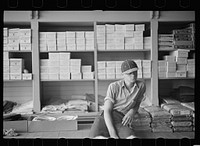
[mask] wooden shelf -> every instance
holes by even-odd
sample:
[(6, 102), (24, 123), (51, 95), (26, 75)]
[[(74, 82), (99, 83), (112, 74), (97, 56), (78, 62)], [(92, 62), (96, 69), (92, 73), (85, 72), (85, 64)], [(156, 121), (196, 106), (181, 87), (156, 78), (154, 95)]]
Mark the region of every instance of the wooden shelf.
[(77, 82), (82, 81), (80, 82), (91, 81), (95, 81), (95, 79), (87, 79), (75, 80), (69, 79), (71, 80), (40, 80), (43, 82), (64, 82), (68, 81), (73, 82)]
[(10, 52), (23, 53), (32, 53), (32, 51), (30, 50), (4, 50), (4, 52)]
[(131, 50), (98, 50), (98, 52), (149, 52), (152, 50), (150, 49), (135, 49)]
[(91, 53), (95, 51), (93, 50), (77, 50), (71, 51), (68, 50), (64, 51), (40, 51), (40, 53), (47, 53), (51, 52), (55, 53), (62, 52), (87, 52), (85, 53), (90, 52), (91, 52)]
[(5, 82), (23, 82), (32, 81), (34, 80), (2, 80)]
[[(116, 81), (121, 79), (97, 79), (100, 81)], [(141, 79), (148, 80), (152, 78), (138, 78), (139, 80)]]
[(181, 80), (183, 79), (188, 80), (192, 80), (196, 78), (193, 78), (189, 77), (191, 78), (185, 77), (175, 77), (173, 78), (159, 78), (159, 80), (178, 80), (182, 79)]

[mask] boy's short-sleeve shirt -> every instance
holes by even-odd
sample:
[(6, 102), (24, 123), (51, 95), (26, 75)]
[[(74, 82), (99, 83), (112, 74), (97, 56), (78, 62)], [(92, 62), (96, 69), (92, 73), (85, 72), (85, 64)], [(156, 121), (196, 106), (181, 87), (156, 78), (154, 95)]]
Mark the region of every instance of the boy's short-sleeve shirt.
[(106, 96), (104, 100), (104, 101), (109, 100), (113, 103), (113, 109), (123, 113), (124, 114), (125, 114), (132, 108), (134, 108), (134, 106), (137, 102), (141, 103), (142, 99), (144, 98), (144, 94), (146, 90), (145, 82), (137, 80), (134, 85), (131, 91), (129, 92), (126, 87), (125, 84), (124, 80), (120, 80), (115, 82), (114, 82), (109, 85)]

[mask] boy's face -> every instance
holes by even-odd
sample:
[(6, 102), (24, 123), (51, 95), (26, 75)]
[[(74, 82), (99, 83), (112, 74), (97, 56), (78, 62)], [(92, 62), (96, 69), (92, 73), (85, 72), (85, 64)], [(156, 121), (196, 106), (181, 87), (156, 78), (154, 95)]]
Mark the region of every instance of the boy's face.
[(123, 75), (125, 80), (131, 83), (134, 83), (137, 79), (137, 71), (134, 71), (130, 73), (124, 73)]

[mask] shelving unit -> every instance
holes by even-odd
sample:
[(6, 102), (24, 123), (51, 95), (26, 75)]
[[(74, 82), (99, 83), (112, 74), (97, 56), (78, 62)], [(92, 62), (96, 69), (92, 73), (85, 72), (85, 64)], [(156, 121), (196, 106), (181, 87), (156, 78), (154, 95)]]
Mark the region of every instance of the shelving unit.
[[(194, 11), (161, 11), (159, 17), (155, 17), (153, 11), (122, 11), (118, 12), (112, 11), (86, 11), (82, 12), (78, 11), (71, 11), (67, 12), (57, 11), (41, 11), (37, 17), (35, 11), (4, 11), (4, 27), (15, 28), (15, 27), (24, 28), (32, 28), (32, 51), (8, 51), (16, 56), (23, 56), (27, 61), (30, 67), (29, 68), (33, 74), (33, 81), (4, 81), (4, 99), (8, 99), (11, 95), (22, 102), (26, 95), (27, 99), (33, 99), (34, 107), (34, 112), (39, 112), (47, 99), (58, 97), (65, 98), (75, 94), (81, 94), (90, 93), (95, 95), (95, 112), (98, 112), (98, 95), (105, 95), (109, 84), (118, 79), (98, 79), (97, 64), (98, 61), (122, 61), (126, 59), (142, 59), (151, 60), (152, 64), (152, 74), (151, 78), (144, 78), (147, 88), (146, 95), (150, 100), (152, 104), (157, 105), (159, 104), (159, 99), (160, 93), (169, 93), (172, 85), (183, 81), (191, 85), (194, 85), (194, 78), (158, 78), (158, 60), (165, 54), (167, 54), (172, 50), (158, 51), (158, 34), (184, 25), (195, 21)], [(132, 50), (98, 50), (97, 45), (97, 25), (104, 25), (107, 24), (145, 24), (145, 29), (144, 36), (151, 36), (152, 39), (151, 44), (152, 49)], [(92, 65), (92, 71), (94, 71), (94, 79), (86, 80), (83, 79), (79, 80), (42, 80), (40, 74), (40, 59), (47, 59), (49, 52), (53, 53), (70, 52), (72, 59), (81, 59), (83, 64), (81, 65)], [(94, 50), (90, 50), (82, 51), (83, 50), (73, 51), (40, 51), (40, 38), (39, 36), (40, 32), (64, 32), (66, 31), (94, 31)], [(162, 83), (164, 83), (166, 87), (170, 87), (165, 92)], [(192, 57), (196, 50), (191, 50), (192, 54), (189, 56)], [(18, 98), (18, 96), (22, 96), (22, 91), (24, 98)]]

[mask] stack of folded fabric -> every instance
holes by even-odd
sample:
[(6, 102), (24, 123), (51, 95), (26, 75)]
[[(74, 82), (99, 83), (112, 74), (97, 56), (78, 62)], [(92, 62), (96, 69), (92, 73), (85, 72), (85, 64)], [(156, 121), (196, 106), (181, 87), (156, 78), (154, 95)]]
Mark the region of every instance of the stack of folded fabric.
[(67, 112), (71, 111), (76, 112), (88, 112), (89, 106), (89, 102), (85, 100), (82, 100), (78, 99), (76, 100), (70, 100), (66, 103), (67, 111), (66, 109)]
[(172, 132), (171, 125), (170, 121), (171, 115), (170, 113), (158, 106), (147, 106), (149, 107), (144, 107), (145, 110), (150, 113), (152, 120), (151, 119), (151, 124), (152, 132)]
[(151, 124), (151, 118), (149, 113), (142, 108), (140, 107), (137, 114), (135, 116), (131, 126), (132, 127), (134, 131), (151, 131), (150, 122)]
[(172, 128), (174, 132), (181, 132), (192, 131), (192, 118), (191, 113), (192, 115), (192, 110), (188, 109), (190, 108), (185, 107), (182, 105), (178, 103), (163, 103), (162, 102), (161, 107), (166, 110), (171, 114), (172, 114), (171, 120)]

